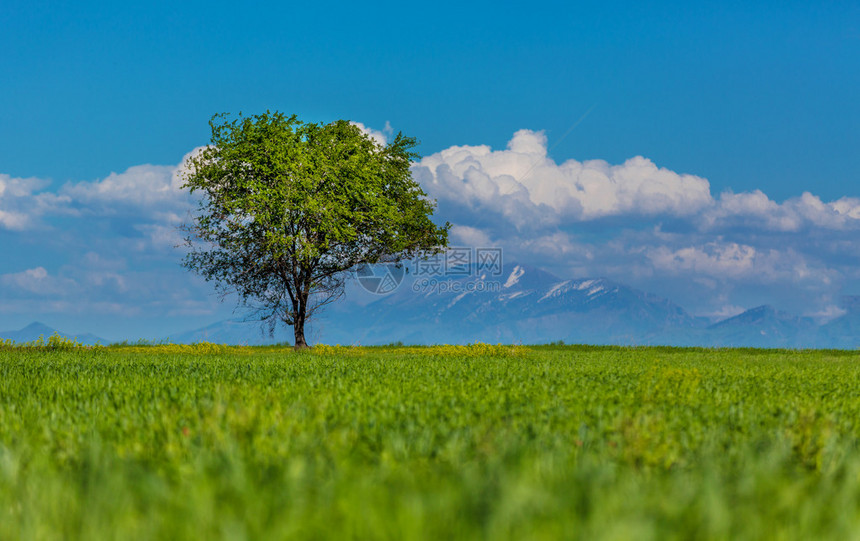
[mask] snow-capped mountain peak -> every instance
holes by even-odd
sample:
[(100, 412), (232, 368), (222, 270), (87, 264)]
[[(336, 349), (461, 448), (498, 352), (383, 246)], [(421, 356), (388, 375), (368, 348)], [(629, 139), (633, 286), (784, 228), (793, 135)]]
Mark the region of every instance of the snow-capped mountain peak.
[(518, 283), (519, 279), (525, 274), (525, 269), (518, 265), (514, 267), (514, 268), (502, 288), (509, 288), (513, 286)]
[(555, 284), (537, 301), (541, 302), (549, 298), (557, 296), (564, 293), (565, 291), (569, 290), (569, 286), (572, 281), (570, 280), (566, 280)]

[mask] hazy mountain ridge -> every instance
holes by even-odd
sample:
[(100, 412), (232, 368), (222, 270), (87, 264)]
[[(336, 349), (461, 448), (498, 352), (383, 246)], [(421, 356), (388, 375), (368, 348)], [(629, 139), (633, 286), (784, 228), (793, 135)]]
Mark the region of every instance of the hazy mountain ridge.
[[(459, 278), (438, 278), (431, 282), (423, 282), (421, 278), (408, 277), (394, 292), (362, 305), (348, 298), (334, 304), (309, 324), (308, 335), (314, 343), (371, 345), (398, 342), (414, 344), (491, 342), (496, 343), (544, 343), (562, 340), (566, 343), (722, 347), (832, 348), (851, 349), (860, 346), (860, 297), (846, 297), (843, 301), (844, 314), (820, 326), (810, 318), (800, 317), (764, 305), (714, 323), (706, 318), (693, 316), (669, 300), (602, 278), (563, 279), (529, 265), (511, 264), (499, 276), (475, 275)], [(272, 337), (253, 321), (225, 320), (200, 328), (174, 334), (164, 339), (173, 343), (207, 342), (252, 345), (292, 342), (292, 329), (279, 328)], [(54, 330), (40, 324), (33, 324), (20, 331), (0, 333), (0, 338), (28, 341), (38, 338), (37, 332), (48, 337)], [(90, 334), (77, 338), (85, 344), (100, 340)]]
[(842, 300), (842, 308), (847, 312), (841, 316), (826, 323), (819, 328), (819, 337), (821, 341), (826, 347), (839, 348), (843, 349), (848, 348), (852, 349), (860, 346), (860, 310), (860, 296), (845, 296)]
[(357, 343), (367, 344), (400, 341), (414, 343), (466, 343), (475, 341), (536, 343), (562, 340), (572, 343), (624, 344), (669, 343), (659, 338), (671, 329), (690, 330), (705, 327), (708, 320), (694, 317), (670, 301), (603, 278), (563, 280), (542, 270), (523, 265), (512, 265), (499, 277), (476, 276), (442, 281), (447, 291), (415, 292), (412, 287), (403, 286), (392, 294), (366, 306), (361, 311), (362, 325), (355, 325), (355, 315), (347, 312), (331, 313), (321, 324), (320, 334), (324, 342)]
[[(860, 298), (847, 298), (843, 304), (854, 306), (847, 313), (823, 326), (817, 326), (813, 320), (778, 311), (768, 306), (757, 307), (715, 323), (706, 318), (694, 316), (669, 300), (604, 278), (562, 279), (539, 269), (513, 264), (499, 277), (470, 277), (445, 281), (448, 292), (415, 292), (405, 282), (397, 291), (353, 312), (344, 305), (317, 323), (321, 342), (374, 344), (401, 341), (405, 343), (465, 343), (477, 341), (517, 343), (543, 343), (561, 340), (570, 343), (652, 345), (814, 348), (827, 347), (853, 348), (860, 345)], [(485, 286), (492, 281), (502, 285), (496, 292)]]
[(64, 333), (39, 322), (34, 322), (21, 329), (13, 331), (0, 332), (0, 340), (11, 340), (16, 343), (23, 343), (36, 341), (41, 337), (46, 340), (56, 333), (67, 339), (73, 339), (83, 344), (92, 345), (99, 343), (103, 345), (110, 343), (99, 337), (89, 333), (83, 334), (76, 334)]
[(164, 338), (165, 342), (184, 344), (203, 342), (238, 345), (268, 345), (278, 343), (292, 342), (292, 329), (278, 328), (272, 337), (259, 322), (236, 320), (225, 320), (197, 329), (184, 331)]

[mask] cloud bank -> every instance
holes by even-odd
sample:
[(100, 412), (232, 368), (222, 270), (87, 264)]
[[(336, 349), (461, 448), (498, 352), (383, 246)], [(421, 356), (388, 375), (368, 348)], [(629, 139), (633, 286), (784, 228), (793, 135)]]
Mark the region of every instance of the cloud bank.
[[(437, 218), (453, 223), (451, 242), (456, 245), (503, 247), (506, 261), (524, 261), (570, 277), (607, 277), (665, 296), (697, 313), (723, 317), (762, 303), (823, 318), (839, 315), (839, 295), (860, 293), (860, 198), (845, 197), (828, 203), (809, 192), (779, 203), (760, 190), (714, 194), (707, 179), (661, 167), (645, 157), (635, 156), (617, 165), (597, 160), (555, 162), (548, 154), (546, 136), (540, 131), (521, 130), (514, 133), (504, 150), (485, 146), (453, 146), (425, 157), (413, 165), (412, 172), (429, 196), (438, 201)], [(218, 309), (218, 301), (209, 295), (211, 288), (180, 267), (181, 254), (174, 248), (182, 239), (175, 226), (187, 220), (196, 203), (182, 187), (182, 165), (191, 152), (176, 165), (137, 165), (94, 181), (70, 182), (54, 187), (48, 180), (0, 175), (0, 232), (12, 255), (0, 267), (0, 289), (5, 300), (0, 311), (41, 309), (59, 311), (92, 310), (118, 314), (207, 315)], [(392, 135), (390, 124), (380, 131), (355, 123), (363, 131), (383, 145)]]
[(644, 157), (634, 157), (622, 164), (613, 166), (602, 160), (578, 161), (572, 159), (558, 165), (547, 156), (546, 137), (540, 132), (521, 130), (516, 132), (504, 151), (492, 151), (488, 146), (466, 146), (452, 147), (424, 158), (414, 168), (415, 175), (435, 198), (460, 202), (471, 211), (486, 211), (504, 216), (520, 228), (529, 228), (547, 224), (573, 223), (620, 215), (654, 216), (663, 214), (689, 217), (712, 203), (709, 186), (705, 179), (691, 175), (681, 175), (657, 166)]
[(750, 227), (765, 231), (796, 232), (811, 228), (838, 230), (860, 230), (860, 198), (843, 198), (827, 204), (808, 192), (779, 205), (760, 190), (736, 194), (727, 192), (714, 199), (707, 179), (688, 174), (680, 174), (658, 166), (645, 157), (636, 156), (619, 165), (612, 165), (602, 160), (568, 161), (558, 164), (547, 156), (547, 140), (542, 132), (520, 130), (513, 135), (505, 150), (493, 151), (489, 146), (455, 146), (423, 158), (413, 169), (415, 175), (432, 197), (455, 203), (472, 212), (486, 212), (502, 216), (521, 229), (538, 228), (545, 224), (559, 225), (580, 223), (619, 216), (642, 221), (661, 218), (683, 219), (699, 232), (717, 232), (734, 227)]
[[(547, 139), (542, 132), (522, 130), (514, 133), (505, 150), (494, 150), (487, 146), (455, 146), (428, 156), (413, 166), (413, 173), (430, 196), (438, 200), (440, 213), (455, 224), (451, 234), (455, 243), (502, 245), (509, 259), (526, 260), (580, 276), (605, 276), (659, 292), (702, 313), (720, 313), (734, 306), (763, 301), (818, 314), (834, 312), (832, 304), (842, 290), (856, 288), (859, 243), (855, 238), (860, 226), (860, 199), (848, 197), (826, 203), (809, 191), (779, 204), (757, 188), (747, 192), (712, 194), (707, 180), (699, 176), (671, 171), (639, 155), (615, 165), (599, 160), (555, 162), (547, 153)], [(759, 295), (745, 294), (756, 287)]]

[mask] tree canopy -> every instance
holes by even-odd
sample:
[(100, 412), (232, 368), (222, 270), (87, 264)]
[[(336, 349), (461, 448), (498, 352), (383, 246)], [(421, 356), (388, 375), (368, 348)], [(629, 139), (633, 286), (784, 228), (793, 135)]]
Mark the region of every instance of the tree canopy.
[(410, 165), (417, 157), (415, 139), (398, 133), (389, 144), (381, 145), (349, 121), (341, 120), (326, 124), (308, 123), (278, 112), (234, 118), (222, 113), (211, 118), (211, 144), (194, 154), (185, 164), (184, 187), (201, 196), (193, 222), (184, 226), (189, 251), (182, 264), (216, 284), (223, 293), (234, 292), (273, 328), (279, 321), (294, 328), (296, 348), (307, 347), (303, 328), (315, 310), (341, 296), (348, 271), (361, 264), (389, 263), (440, 251), (447, 243), (448, 224), (436, 226), (430, 218), (436, 206), (411, 176)]

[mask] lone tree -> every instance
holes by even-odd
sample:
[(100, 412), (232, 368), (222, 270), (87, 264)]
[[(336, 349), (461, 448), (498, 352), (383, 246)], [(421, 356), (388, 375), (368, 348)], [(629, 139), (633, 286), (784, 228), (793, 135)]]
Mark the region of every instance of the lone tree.
[(430, 219), (435, 207), (410, 174), (410, 162), (417, 157), (415, 139), (398, 134), (390, 144), (381, 145), (344, 119), (327, 124), (304, 123), (293, 116), (269, 112), (261, 115), (231, 119), (224, 113), (211, 118), (211, 144), (187, 160), (183, 187), (201, 194), (198, 211), (192, 223), (184, 225), (189, 251), (182, 264), (215, 284), (222, 293), (236, 292), (241, 302), (258, 310), (259, 318), (268, 323), (271, 331), (279, 321), (294, 328), (296, 349), (308, 347), (303, 329), (315, 310), (342, 295), (348, 270), (363, 264), (399, 263), (406, 258), (439, 252), (447, 243), (448, 224), (438, 228)]

